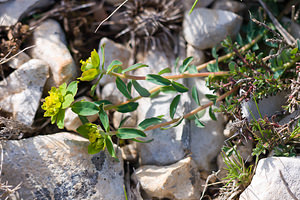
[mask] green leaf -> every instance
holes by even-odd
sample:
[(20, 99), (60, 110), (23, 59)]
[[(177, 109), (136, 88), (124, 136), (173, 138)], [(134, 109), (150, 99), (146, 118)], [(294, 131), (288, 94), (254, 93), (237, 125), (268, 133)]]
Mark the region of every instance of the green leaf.
[(193, 58), (194, 57), (187, 57), (183, 62), (183, 63), (179, 68), (179, 72), (181, 73), (185, 73), (183, 72), (187, 71), (189, 64), (192, 62)]
[(177, 90), (172, 86), (164, 86), (160, 88), (160, 91), (166, 93), (177, 93)]
[(100, 109), (99, 113), (99, 117), (102, 124), (105, 130), (105, 132), (109, 132), (109, 120), (107, 115), (103, 108), (104, 104), (101, 104), (99, 108)]
[(159, 74), (157, 75), (161, 75), (165, 73), (171, 73), (171, 69), (169, 68), (165, 68), (163, 69), (157, 73)]
[(79, 80), (84, 81), (91, 81), (95, 79), (99, 74), (100, 73), (99, 70), (95, 69), (90, 69), (88, 70), (83, 72), (80, 78), (78, 78)]
[(186, 91), (190, 90), (183, 85), (177, 82), (173, 81), (171, 83), (175, 90), (181, 93), (188, 92)]
[(214, 103), (215, 106), (216, 103), (216, 99), (217, 101), (218, 96), (210, 94), (205, 94), (205, 95), (208, 99)]
[(144, 120), (140, 123), (139, 123), (138, 127), (142, 130), (144, 130), (150, 126), (158, 124), (162, 122), (162, 119), (161, 119), (157, 117), (151, 117), (153, 118), (148, 118)]
[(102, 149), (95, 148), (95, 144), (94, 143), (90, 143), (88, 146), (88, 154), (95, 154), (100, 152), (101, 150)]
[(192, 91), (192, 97), (199, 107), (201, 105), (200, 102), (198, 92), (196, 86), (193, 86)]
[(199, 0), (195, 0), (193, 5), (189, 12), (189, 15), (192, 13), (198, 1)]
[(128, 91), (125, 83), (118, 77), (116, 79), (116, 85), (119, 90), (126, 98), (130, 99), (132, 98)]
[(230, 72), (234, 72), (235, 70), (236, 63), (234, 61), (230, 61), (230, 63), (228, 65)]
[(84, 137), (88, 139), (89, 139), (89, 135), (88, 135), (91, 125), (91, 123), (88, 123), (84, 124), (80, 126), (76, 129), (79, 134)]
[(162, 77), (162, 76), (154, 74), (150, 74), (146, 75), (146, 80), (158, 85), (164, 85), (166, 86), (171, 84), (171, 81), (167, 79)]
[(217, 63), (213, 63), (215, 64), (208, 64), (207, 66), (207, 70), (210, 72), (216, 72), (220, 71)]
[(173, 125), (165, 128), (163, 127), (159, 128), (162, 130), (165, 130), (176, 127), (179, 125), (180, 125), (184, 118), (182, 117), (178, 120), (180, 121), (178, 121)]
[(82, 124), (90, 123), (89, 122), (89, 121), (86, 116), (84, 116), (78, 115), (79, 118)]
[(158, 96), (160, 92), (160, 90), (157, 90), (159, 91), (153, 92), (150, 96), (150, 98), (154, 98)]
[(117, 158), (116, 155), (113, 145), (113, 143), (110, 136), (108, 134), (105, 138), (105, 144), (107, 149), (109, 153), (113, 158)]
[(198, 73), (198, 71), (195, 65), (191, 65), (188, 69), (188, 72), (191, 74)]
[(217, 119), (213, 111), (212, 107), (210, 107), (209, 110), (209, 116), (210, 116), (212, 120), (216, 121)]
[(116, 108), (117, 111), (123, 113), (131, 112), (137, 109), (137, 108), (139, 104), (136, 102), (129, 102), (129, 103), (119, 106)]
[(237, 42), (240, 46), (244, 46), (244, 43), (242, 38), (240, 34), (238, 34), (236, 38)]
[(180, 59), (180, 57), (177, 57), (174, 64), (174, 70), (175, 72), (178, 66), (178, 63)]
[(137, 92), (141, 95), (139, 96), (145, 97), (149, 97), (151, 95), (148, 91), (148, 90), (142, 87), (136, 80), (132, 80), (132, 83)]
[(123, 70), (122, 69), (122, 74), (123, 74), (129, 71), (135, 70), (139, 68), (146, 67), (148, 67), (148, 65), (140, 63), (137, 63), (133, 65)]
[(127, 85), (127, 89), (130, 94), (131, 94), (132, 88), (132, 82), (130, 80)]
[(65, 109), (69, 107), (74, 100), (74, 97), (72, 93), (68, 93), (65, 97), (64, 95), (64, 100), (62, 104), (62, 109)]
[(142, 141), (134, 138), (130, 140), (140, 143), (149, 143), (153, 141), (155, 139), (149, 139), (151, 140)]
[(65, 113), (65, 109), (64, 111), (63, 109), (59, 111), (57, 115), (57, 120), (56, 118), (57, 125), (59, 129), (63, 129), (64, 127), (64, 123)]
[(127, 116), (123, 119), (122, 119), (118, 127), (119, 128), (121, 128), (123, 125), (131, 116)]
[(72, 105), (71, 108), (73, 112), (79, 115), (86, 116), (88, 116), (96, 114), (100, 111), (99, 110), (98, 106), (93, 103), (85, 101), (79, 101), (81, 102), (77, 102)]
[(197, 119), (195, 119), (195, 125), (200, 128), (204, 128), (205, 127), (204, 123)]
[(170, 105), (170, 117), (173, 119), (178, 105), (180, 100), (181, 95), (177, 95), (172, 101)]
[(71, 93), (73, 96), (73, 98), (76, 94), (78, 89), (78, 81), (73, 81), (68, 85), (67, 89), (67, 93)]
[(113, 60), (109, 65), (107, 68), (106, 73), (107, 74), (111, 73), (113, 70), (114, 69), (120, 66), (122, 66), (123, 63), (121, 61), (117, 60)]
[(217, 51), (216, 52), (216, 47), (213, 47), (212, 50), (212, 55), (216, 60), (218, 58)]
[(146, 134), (142, 131), (137, 129), (129, 128), (119, 128), (118, 130), (117, 137), (119, 137), (121, 139), (130, 139), (140, 137), (146, 137)]
[(102, 71), (104, 71), (105, 57), (105, 52), (104, 47), (105, 49), (105, 44), (102, 44), (100, 48), (102, 57), (102, 60), (101, 65)]
[(96, 50), (94, 49), (91, 53), (91, 58), (92, 64), (94, 68), (98, 68), (100, 64), (100, 59), (98, 54)]
[(98, 101), (92, 102), (98, 106), (102, 105), (100, 104), (108, 105), (113, 103), (107, 100), (100, 100)]
[(57, 116), (58, 115), (53, 115), (55, 116), (51, 116), (51, 124), (54, 124), (56, 122)]

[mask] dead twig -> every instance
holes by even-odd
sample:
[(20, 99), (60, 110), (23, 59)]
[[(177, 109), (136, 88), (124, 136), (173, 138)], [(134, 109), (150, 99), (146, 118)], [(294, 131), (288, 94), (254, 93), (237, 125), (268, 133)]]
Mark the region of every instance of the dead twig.
[(297, 43), (294, 41), (296, 41), (294, 37), (289, 34), (282, 26), (278, 21), (273, 15), (270, 11), (266, 5), (262, 0), (258, 0), (259, 2), (267, 13), (269, 17), (273, 23), (276, 28), (289, 46), (293, 46)]
[(106, 21), (118, 11), (128, 0), (126, 0), (120, 4), (108, 17), (103, 20), (102, 19), (102, 23), (101, 21), (100, 23), (97, 27), (94, 33), (96, 33), (102, 24)]

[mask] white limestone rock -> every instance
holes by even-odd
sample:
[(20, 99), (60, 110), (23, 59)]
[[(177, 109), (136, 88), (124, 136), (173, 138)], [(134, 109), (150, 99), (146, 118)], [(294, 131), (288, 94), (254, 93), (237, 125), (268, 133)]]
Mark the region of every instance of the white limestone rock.
[(53, 86), (57, 87), (65, 82), (68, 83), (76, 78), (78, 74), (77, 68), (73, 59), (67, 47), (65, 36), (63, 31), (60, 25), (56, 20), (48, 19), (35, 29), (33, 35), (33, 43), (35, 46), (30, 51), (31, 57), (40, 59), (45, 61), (49, 65), (50, 69), (50, 77), (46, 83), (45, 90), (48, 91)]
[(135, 176), (141, 185), (142, 189), (146, 192), (147, 195), (151, 197), (162, 198), (167, 198), (175, 200), (181, 200), (183, 199), (188, 200), (199, 199), (202, 189), (201, 185), (205, 183), (201, 178), (196, 166), (191, 157), (188, 157), (168, 166), (158, 166), (146, 165), (141, 167), (136, 170)]
[(187, 46), (187, 57), (193, 56), (193, 60), (191, 64), (193, 64), (197, 66), (198, 65), (205, 63), (205, 60), (206, 58), (203, 50), (198, 49), (189, 44)]
[(2, 143), (3, 147), (4, 157), (3, 169), (1, 177), (2, 181), (9, 181), (9, 184), (16, 185), (22, 182), (21, 188), (18, 192), (21, 199), (35, 199), (39, 200), (50, 199), (75, 199), (88, 200), (92, 199), (109, 200), (125, 200), (123, 188), (123, 161), (120, 155), (119, 157), (120, 162), (115, 161), (108, 153), (103, 151), (97, 154), (91, 155), (87, 153), (88, 140), (76, 135), (64, 132), (51, 135), (40, 136), (19, 140), (10, 140)]
[(251, 98), (248, 102), (244, 101), (241, 103), (241, 110), (243, 117), (245, 117), (248, 121), (253, 120), (251, 113), (251, 111), (256, 120), (260, 118), (259, 110), (260, 112), (262, 117), (266, 117), (264, 116), (270, 117), (277, 112), (283, 111), (282, 106), (286, 103), (287, 99), (288, 93), (289, 92), (283, 91), (271, 96), (271, 95), (260, 100), (255, 100), (257, 101), (258, 109), (257, 108), (254, 100), (252, 99)]
[(107, 83), (102, 89), (101, 94), (100, 92), (101, 99), (110, 101), (113, 104), (118, 104), (125, 101), (126, 99), (123, 94), (119, 91), (114, 82), (109, 82), (111, 83)]
[(234, 13), (228, 11), (207, 9), (205, 8), (196, 8), (190, 15), (187, 11), (184, 16), (183, 27), (183, 32), (185, 40), (190, 44), (197, 48), (201, 50), (213, 47), (217, 45), (228, 36), (234, 37), (239, 31), (242, 22), (242, 18)]
[(114, 112), (113, 117), (113, 124), (115, 128), (118, 128), (120, 124), (123, 119), (127, 118), (127, 119), (122, 126), (123, 127), (128, 127), (135, 128), (137, 125), (137, 113), (135, 110), (134, 112), (128, 113), (126, 113)]
[(27, 62), (31, 59), (25, 52), (19, 52), (19, 54), (15, 57), (13, 58), (9, 61), (7, 63), (10, 68), (16, 69), (18, 68), (23, 64)]
[(36, 59), (32, 59), (24, 64), (18, 69), (11, 74), (4, 80), (0, 82), (0, 109), (12, 114), (12, 118), (21, 122), (26, 125), (31, 126), (33, 122), (34, 117), (40, 103), (40, 99), (42, 95), (44, 85), (48, 77), (49, 73), (49, 68), (46, 62)]
[[(104, 37), (105, 38), (102, 38), (99, 44), (98, 53), (100, 57), (100, 61), (102, 62), (102, 55), (100, 47), (104, 44), (105, 44), (105, 53), (104, 51), (105, 56), (105, 60), (104, 65), (105, 69), (107, 68), (110, 63), (114, 60), (118, 60), (122, 62), (123, 64), (123, 68), (127, 68), (128, 66), (131, 53), (129, 49), (124, 46), (113, 41), (109, 39)], [(103, 76), (103, 77), (100, 81), (100, 85), (102, 85), (102, 86), (110, 82), (114, 82), (115, 78), (108, 76)]]
[(15, 0), (7, 1), (3, 0), (0, 2), (5, 2), (0, 4), (0, 18), (1, 26), (9, 26), (13, 25), (19, 21), (20, 19), (31, 11), (38, 8), (43, 8), (47, 7), (51, 5), (56, 1), (52, 0), (25, 0), (27, 1), (21, 0)]
[(297, 199), (300, 199), (300, 181), (299, 177), (300, 165), (300, 157), (268, 157), (259, 161), (255, 174), (252, 179), (251, 183), (240, 196), (240, 200), (257, 200), (261, 199), (268, 200)]
[[(219, 113), (215, 113), (216, 117), (217, 117), (217, 121), (212, 120), (209, 115), (208, 109), (206, 109), (204, 115), (199, 119), (205, 126), (204, 128), (200, 128), (195, 125), (194, 121), (190, 122), (191, 123), (190, 128), (191, 133), (190, 136), (190, 146), (193, 160), (194, 160), (200, 169), (209, 170), (211, 169), (211, 163), (219, 153), (224, 142), (225, 138), (223, 134), (224, 126), (224, 121), (223, 116)], [(189, 79), (189, 88), (191, 88), (195, 85), (197, 88), (201, 105), (205, 105), (206, 103), (210, 102), (205, 96), (205, 94), (213, 94), (205, 85), (205, 79)], [(191, 110), (195, 109), (197, 106), (193, 99), (191, 105)]]

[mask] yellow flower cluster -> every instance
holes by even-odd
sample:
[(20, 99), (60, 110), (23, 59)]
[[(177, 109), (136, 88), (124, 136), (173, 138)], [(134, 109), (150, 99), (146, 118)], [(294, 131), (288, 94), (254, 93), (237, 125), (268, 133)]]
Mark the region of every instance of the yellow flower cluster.
[(54, 87), (53, 86), (49, 92), (49, 96), (45, 98), (45, 102), (43, 104), (41, 108), (47, 112), (44, 113), (44, 117), (52, 117), (56, 115), (59, 111), (62, 105), (62, 103), (64, 100), (63, 95), (60, 89)]
[(88, 127), (88, 132), (89, 140), (96, 150), (97, 149), (102, 149), (100, 150), (104, 149), (105, 145), (104, 142), (104, 138), (102, 136), (101, 132), (98, 128), (97, 125), (90, 123)]

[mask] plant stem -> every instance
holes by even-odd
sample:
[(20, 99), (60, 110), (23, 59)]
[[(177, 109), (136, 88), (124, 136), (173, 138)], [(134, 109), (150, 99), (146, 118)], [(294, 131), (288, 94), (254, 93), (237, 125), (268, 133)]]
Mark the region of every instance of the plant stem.
[[(182, 117), (186, 119), (188, 118), (202, 110), (206, 109), (206, 108), (211, 106), (215, 103), (212, 102), (210, 102), (193, 110), (187, 114)], [(159, 128), (175, 123), (181, 119), (179, 118), (177, 118), (170, 121), (161, 123), (156, 125), (151, 126), (145, 129), (145, 131), (153, 130), (154, 129)], [(239, 85), (237, 86), (234, 87), (234, 88), (227, 92), (217, 98), (216, 102), (218, 102), (224, 99), (228, 96), (230, 95), (239, 89)]]
[[(255, 44), (262, 38), (264, 34), (260, 34), (249, 43), (238, 50), (240, 52), (241, 52), (245, 51), (249, 49)], [(214, 64), (216, 63), (216, 59), (210, 61), (205, 63), (198, 66), (197, 69), (199, 71), (206, 68), (208, 65), (209, 64)], [(233, 52), (232, 52), (218, 58), (218, 62), (221, 62), (226, 60), (227, 59), (228, 59), (234, 55), (236, 54)]]
[[(229, 74), (230, 73), (226, 71), (222, 71), (220, 72), (210, 72), (196, 73), (192, 74), (186, 73), (177, 75), (163, 76), (161, 77), (168, 79), (174, 79), (187, 78), (202, 77), (206, 77), (210, 75), (217, 76), (221, 76)], [(146, 76), (137, 76), (125, 74), (121, 74), (113, 72), (111, 72), (111, 75), (121, 78), (127, 79), (142, 80), (146, 80)]]

